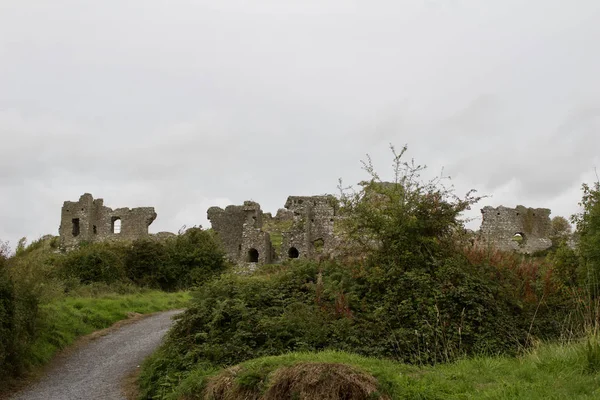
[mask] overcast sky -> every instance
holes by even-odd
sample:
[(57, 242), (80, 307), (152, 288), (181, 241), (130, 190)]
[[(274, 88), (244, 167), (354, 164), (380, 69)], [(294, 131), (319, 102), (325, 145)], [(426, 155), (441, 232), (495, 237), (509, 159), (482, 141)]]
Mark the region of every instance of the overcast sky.
[(57, 234), (62, 203), (88, 191), (111, 207), (155, 206), (158, 216), (150, 231), (176, 231), (183, 225), (207, 225), (206, 210), (211, 205), (237, 204), (251, 198), (273, 213), (284, 204), (287, 196), (335, 193), (338, 177), (350, 184), (366, 178), (359, 161), (369, 152), (382, 175), (391, 174), (389, 144), (409, 145), (409, 155), (437, 172), (443, 167), (461, 193), (471, 188), (493, 196), (477, 205), (474, 215), (485, 205), (549, 207), (554, 215), (568, 216), (578, 210), (581, 183), (595, 181), (594, 168), (600, 165), (600, 0), (375, 0), (365, 1), (337, 0), (137, 0), (0, 0), (0, 238), (14, 245), (22, 235), (34, 240), (45, 233)]

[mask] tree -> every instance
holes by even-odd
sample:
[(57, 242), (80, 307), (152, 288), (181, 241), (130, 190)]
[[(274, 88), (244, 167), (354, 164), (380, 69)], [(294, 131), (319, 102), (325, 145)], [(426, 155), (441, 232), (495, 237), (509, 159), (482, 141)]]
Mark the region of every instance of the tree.
[(440, 176), (428, 181), (423, 181), (420, 176), (427, 166), (416, 165), (413, 160), (407, 162), (402, 159), (407, 149), (405, 145), (399, 153), (390, 145), (393, 156), (393, 166), (394, 178), (393, 182), (383, 182), (376, 172), (369, 156), (362, 162), (363, 168), (370, 176), (370, 180), (360, 183), (361, 189), (356, 191), (352, 188), (344, 188), (340, 181), (341, 203), (341, 214), (346, 217), (342, 220), (343, 229), (353, 245), (359, 248), (359, 252), (371, 254), (371, 263), (401, 266), (406, 270), (435, 266), (454, 247), (459, 233), (464, 231), (464, 224), (460, 216), (463, 211), (467, 210), (481, 198), (474, 195), (475, 191), (469, 191), (462, 199), (455, 195), (452, 187), (446, 187), (443, 181), (449, 178)]
[(580, 213), (573, 215), (572, 221), (576, 226), (579, 237), (579, 243), (578, 248), (581, 262), (580, 269), (580, 276), (589, 288), (591, 293), (595, 296), (599, 295), (600, 284), (600, 181), (596, 181), (591, 187), (587, 184), (582, 185), (583, 196), (579, 205), (583, 208)]
[(560, 216), (555, 216), (551, 222), (552, 226), (551, 235), (551, 239), (554, 246), (557, 246), (561, 243), (567, 241), (571, 234), (572, 228), (568, 220), (564, 217)]

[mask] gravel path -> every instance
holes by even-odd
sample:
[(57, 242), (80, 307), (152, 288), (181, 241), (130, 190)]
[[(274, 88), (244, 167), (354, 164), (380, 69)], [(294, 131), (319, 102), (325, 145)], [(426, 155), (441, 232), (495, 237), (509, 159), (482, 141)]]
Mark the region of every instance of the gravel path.
[(163, 337), (172, 324), (171, 317), (175, 315), (181, 311), (168, 311), (151, 316), (122, 327), (108, 334), (83, 345), (52, 367), (44, 377), (30, 387), (16, 394), (10, 400), (70, 400), (81, 399), (126, 400), (121, 391), (121, 381), (139, 365), (142, 360), (152, 353), (161, 342)]

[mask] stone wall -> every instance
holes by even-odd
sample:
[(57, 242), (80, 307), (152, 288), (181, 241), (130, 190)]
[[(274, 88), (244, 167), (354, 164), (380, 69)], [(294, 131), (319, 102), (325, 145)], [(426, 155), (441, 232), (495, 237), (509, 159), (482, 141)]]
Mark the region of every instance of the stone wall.
[[(316, 260), (338, 253), (341, 240), (334, 231), (334, 225), (340, 218), (337, 214), (338, 202), (334, 196), (289, 196), (283, 209), (279, 209), (275, 217), (270, 213), (263, 213), (258, 203), (247, 201), (242, 205), (232, 205), (225, 208), (211, 207), (208, 211), (208, 216), (213, 228), (223, 243), (229, 259), (236, 264), (252, 266), (286, 260), (292, 258), (304, 258)], [(548, 248), (553, 244), (550, 238), (551, 232), (550, 210), (541, 208), (527, 208), (520, 205), (513, 209), (501, 206), (497, 208), (487, 206), (481, 210), (483, 218), (476, 242), (482, 245), (489, 245), (504, 251), (514, 251), (531, 254)]]
[(280, 259), (293, 258), (303, 258), (316, 259), (330, 252), (334, 244), (334, 237), (333, 228), (337, 210), (337, 200), (332, 196), (289, 196), (284, 207), (291, 211), (293, 220), (291, 228), (287, 232), (283, 232), (283, 238), (280, 255)]
[[(228, 257), (232, 262), (241, 265), (263, 264), (290, 258), (308, 258), (315, 259), (328, 252), (334, 242), (333, 229), (334, 218), (336, 214), (337, 202), (333, 196), (292, 196), (287, 199), (285, 209), (279, 209), (275, 217), (268, 213), (264, 214), (258, 203), (247, 201), (241, 206), (230, 205), (224, 209), (217, 207), (211, 207), (208, 211), (208, 217), (213, 228), (224, 245)], [(272, 240), (278, 244), (273, 246)]]
[(61, 213), (61, 220), (59, 231), (61, 246), (65, 248), (71, 248), (82, 242), (96, 242), (110, 240), (134, 240), (148, 235), (148, 227), (155, 220), (157, 215), (153, 207), (111, 209), (103, 205), (103, 199), (93, 199), (92, 194), (86, 193), (76, 202), (68, 201), (64, 202)]
[(236, 262), (240, 259), (243, 230), (243, 226), (245, 221), (244, 206), (229, 205), (224, 209), (217, 207), (210, 207), (207, 212), (207, 217), (211, 224), (212, 228), (217, 234), (222, 244), (229, 259)]
[(520, 205), (515, 208), (509, 208), (501, 206), (496, 208), (487, 206), (482, 209), (482, 222), (479, 234), (480, 239), (483, 243), (504, 251), (513, 250), (522, 253), (529, 254), (549, 248), (552, 244), (550, 237), (552, 228), (551, 221), (549, 216), (551, 212), (549, 209), (541, 208), (528, 208)]
[(270, 238), (268, 233), (262, 230), (263, 218), (263, 213), (258, 203), (250, 201), (246, 201), (243, 205), (239, 206), (233, 205), (227, 206), (224, 210), (219, 207), (211, 207), (207, 212), (207, 216), (211, 224), (212, 228), (217, 234), (225, 249), (228, 258), (233, 262), (239, 264), (260, 264), (271, 263), (273, 260), (273, 252)]

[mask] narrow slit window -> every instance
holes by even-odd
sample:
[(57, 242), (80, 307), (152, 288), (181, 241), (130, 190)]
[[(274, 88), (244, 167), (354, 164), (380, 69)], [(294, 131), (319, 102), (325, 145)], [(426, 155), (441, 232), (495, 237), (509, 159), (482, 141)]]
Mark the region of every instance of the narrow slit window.
[(76, 218), (72, 219), (72, 234), (75, 238), (76, 237), (80, 234), (80, 222), (79, 218)]

